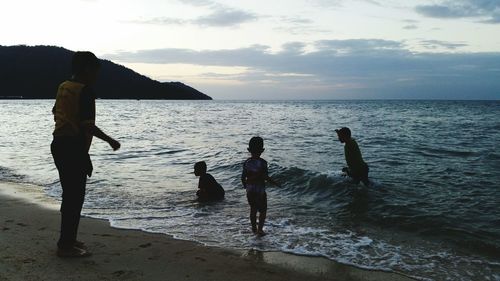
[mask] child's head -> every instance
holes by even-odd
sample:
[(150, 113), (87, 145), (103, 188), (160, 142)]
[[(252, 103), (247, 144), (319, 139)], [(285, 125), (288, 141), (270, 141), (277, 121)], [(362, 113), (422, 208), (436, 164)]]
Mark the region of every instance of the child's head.
[(85, 51), (79, 51), (74, 53), (72, 60), (72, 72), (73, 76), (77, 78), (83, 82), (87, 84), (92, 84), (96, 82), (98, 72), (100, 68), (100, 62), (98, 58), (91, 52)]
[(262, 138), (260, 137), (252, 137), (249, 142), (249, 145), (248, 150), (252, 155), (253, 156), (259, 157), (265, 149), (264, 148), (264, 142)]
[(337, 132), (338, 138), (341, 143), (345, 143), (347, 141), (351, 138), (351, 133), (350, 129), (346, 127), (342, 127), (341, 129), (336, 129), (335, 131)]
[(207, 169), (207, 166), (205, 162), (204, 161), (200, 161), (200, 162), (195, 163), (194, 168), (194, 173), (196, 176), (200, 176), (206, 173)]

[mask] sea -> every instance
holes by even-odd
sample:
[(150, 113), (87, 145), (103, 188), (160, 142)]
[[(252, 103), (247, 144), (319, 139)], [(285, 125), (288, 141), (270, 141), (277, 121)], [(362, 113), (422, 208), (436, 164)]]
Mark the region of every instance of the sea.
[[(85, 216), (109, 220), (113, 227), (167, 234), (179, 239), (196, 241), (205, 245), (234, 249), (284, 252), (298, 255), (317, 256), (361, 268), (397, 272), (423, 280), (500, 280), (500, 101), (417, 101), (395, 100), (349, 101), (193, 101), (97, 100), (97, 126), (121, 142), (122, 148), (115, 152), (104, 142), (94, 138), (91, 150), (95, 173), (88, 179), (86, 199), (83, 212)], [(59, 201), (61, 188), (49, 148), (54, 124), (51, 112), (54, 100), (0, 100), (0, 180), (34, 184), (42, 187), (47, 195)], [(252, 136), (262, 136), (265, 142), (265, 151), (261, 157), (268, 161), (270, 174), (282, 187), (268, 186), (268, 217), (265, 228), (268, 235), (258, 238), (252, 234), (249, 221), (249, 207), (240, 181), (243, 162), (249, 157), (248, 142)], [(344, 126), (350, 128), (370, 169), (371, 186), (357, 185), (341, 175), (341, 169), (346, 165), (343, 150), (334, 130)], [(196, 161), (205, 161), (210, 172), (226, 190), (225, 201), (202, 205), (195, 200), (198, 179), (192, 172)]]

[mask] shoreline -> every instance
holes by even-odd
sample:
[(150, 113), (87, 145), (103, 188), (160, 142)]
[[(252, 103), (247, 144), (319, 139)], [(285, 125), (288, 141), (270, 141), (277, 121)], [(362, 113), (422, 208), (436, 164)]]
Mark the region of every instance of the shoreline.
[(280, 252), (264, 252), (253, 250), (239, 250), (205, 246), (196, 242), (175, 239), (169, 235), (152, 233), (136, 230), (112, 228), (107, 220), (82, 217), (79, 230), (79, 239), (85, 241), (93, 255), (87, 258), (75, 259), (61, 259), (55, 255), (59, 226), (59, 203), (44, 194), (41, 187), (8, 182), (0, 182), (0, 212), (2, 216), (0, 222), (0, 246), (3, 250), (0, 255), (0, 279), (8, 281), (15, 280), (59, 280), (63, 278), (70, 280), (241, 280), (364, 280), (415, 280), (400, 274), (373, 270), (361, 269), (350, 265), (346, 265), (320, 257), (302, 256)]

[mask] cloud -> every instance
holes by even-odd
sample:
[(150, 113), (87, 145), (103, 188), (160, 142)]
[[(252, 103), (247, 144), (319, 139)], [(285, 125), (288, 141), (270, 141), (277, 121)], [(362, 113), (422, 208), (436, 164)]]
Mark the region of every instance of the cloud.
[(464, 43), (459, 43), (449, 42), (437, 40), (422, 40), (421, 42), (420, 40), (420, 45), (428, 49), (433, 49), (444, 48), (450, 50), (454, 50), (461, 47), (465, 47), (469, 45)]
[(448, 19), (451, 18), (475, 18), (479, 22), (496, 24), (500, 23), (500, 1), (496, 0), (456, 0), (452, 1), (446, 0), (448, 1), (443, 1), (439, 4), (427, 5), (419, 5), (415, 7), (416, 12), (427, 17)]
[(318, 28), (315, 24), (313, 20), (301, 17), (302, 16), (282, 16), (280, 17), (269, 17), (274, 20), (271, 25), (273, 26), (273, 30), (280, 32), (284, 32), (288, 34), (298, 35), (320, 33), (331, 33), (331, 30), (322, 28)]
[(308, 1), (311, 5), (318, 6), (324, 8), (337, 8), (342, 6), (345, 1), (346, 0), (308, 0)]
[(212, 26), (233, 26), (258, 19), (258, 16), (252, 13), (241, 10), (234, 9), (230, 8), (216, 8), (210, 15), (200, 17), (194, 20), (193, 19), (193, 23), (201, 25)]
[(322, 40), (315, 43), (316, 47), (323, 50), (333, 50), (337, 52), (342, 52), (355, 53), (364, 52), (362, 53), (371, 52), (385, 50), (394, 50), (401, 49), (403, 45), (401, 42), (389, 40), (377, 39), (348, 39), (346, 40)]
[(312, 20), (300, 17), (301, 16), (291, 17), (283, 16), (279, 18), (279, 21), (288, 23), (293, 24), (297, 24), (301, 25), (308, 24), (312, 24), (313, 22)]
[(419, 21), (411, 19), (406, 19), (401, 21), (406, 24), (403, 27), (403, 29), (410, 30), (418, 29), (418, 25), (416, 24), (420, 23)]
[(181, 3), (196, 6), (210, 6), (216, 4), (212, 1), (208, 0), (179, 0)]
[[(141, 50), (133, 52), (121, 52), (105, 55), (106, 58), (124, 63), (137, 63), (168, 64), (179, 63), (210, 66), (242, 66), (249, 71), (230, 75), (209, 76), (221, 80), (236, 80), (250, 87), (266, 85), (273, 89), (285, 92), (295, 89), (308, 89), (321, 92), (324, 98), (334, 97), (389, 98), (468, 98), (500, 99), (500, 83), (499, 77), (500, 53), (414, 53), (407, 50), (403, 42), (375, 39), (357, 39), (355, 40), (324, 40), (315, 42), (309, 45), (299, 42), (286, 43), (280, 52), (273, 53), (268, 46), (256, 45), (244, 48), (225, 50), (208, 50), (196, 51), (188, 49), (167, 49)], [(464, 44), (428, 40), (425, 44), (436, 45), (450, 49), (456, 49)], [(314, 51), (305, 51), (305, 46), (313, 47)]]
[[(308, 0), (309, 3), (315, 6), (321, 7), (324, 8), (336, 8), (343, 7), (344, 4), (350, 2), (346, 0)], [(380, 1), (370, 0), (357, 0), (355, 1), (368, 3), (377, 6), (383, 6), (378, 2)]]
[(407, 25), (403, 26), (403, 29), (410, 30), (418, 29), (418, 26), (413, 24), (409, 24), (411, 25)]
[(183, 0), (182, 3), (190, 5), (207, 7), (211, 10), (209, 14), (193, 19), (186, 19), (167, 17), (158, 17), (146, 19), (133, 20), (129, 21), (130, 23), (143, 24), (166, 25), (181, 25), (190, 24), (203, 26), (220, 27), (230, 27), (237, 26), (244, 23), (256, 20), (260, 17), (253, 13), (246, 11), (229, 7), (212, 1), (202, 0)]

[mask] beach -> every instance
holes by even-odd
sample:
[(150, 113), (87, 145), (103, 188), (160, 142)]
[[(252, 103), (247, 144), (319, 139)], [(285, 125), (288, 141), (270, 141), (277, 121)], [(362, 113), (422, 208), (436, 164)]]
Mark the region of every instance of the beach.
[(79, 239), (85, 242), (93, 253), (91, 257), (76, 259), (59, 259), (55, 254), (59, 228), (59, 213), (57, 209), (57, 203), (43, 194), (41, 187), (24, 185), (16, 183), (0, 182), (0, 211), (1, 215), (0, 228), (0, 246), (1, 250), (0, 265), (0, 280), (6, 281), (27, 280), (207, 280), (413, 280), (398, 274), (375, 271), (363, 270), (318, 257), (303, 257), (284, 253), (235, 250), (203, 246), (195, 242), (176, 240), (167, 235), (112, 228), (106, 220), (83, 218), (80, 224)]

